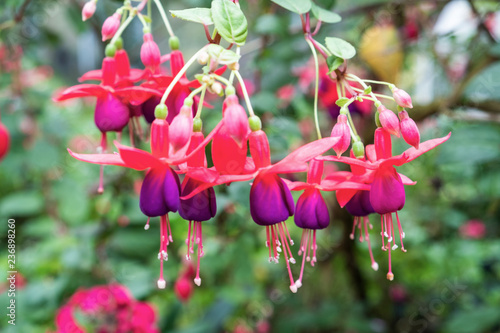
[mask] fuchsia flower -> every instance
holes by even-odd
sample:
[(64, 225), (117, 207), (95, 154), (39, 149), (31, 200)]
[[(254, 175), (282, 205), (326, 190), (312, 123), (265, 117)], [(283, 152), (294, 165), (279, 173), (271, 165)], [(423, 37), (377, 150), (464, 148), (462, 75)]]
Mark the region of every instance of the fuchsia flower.
[(347, 123), (347, 116), (344, 114), (340, 114), (337, 118), (337, 122), (334, 126), (331, 133), (332, 137), (336, 136), (340, 137), (339, 141), (333, 146), (333, 150), (336, 152), (337, 156), (341, 156), (349, 147), (351, 143), (351, 135), (349, 126)]
[(413, 108), (412, 101), (410, 96), (407, 92), (403, 90), (398, 88), (394, 88), (392, 91), (394, 100), (400, 107), (407, 108)]
[(160, 64), (161, 58), (161, 53), (158, 46), (154, 41), (151, 33), (146, 33), (143, 37), (144, 43), (142, 44), (140, 54), (141, 60), (147, 69), (151, 70), (152, 73), (155, 73), (157, 69)]
[(395, 113), (388, 109), (383, 105), (378, 106), (379, 117), (380, 123), (385, 130), (391, 134), (397, 137), (399, 137), (400, 136), (399, 131), (399, 122), (398, 118), (395, 114)]
[[(336, 157), (332, 156), (320, 157), (317, 159), (329, 161), (337, 161), (349, 164), (352, 166), (365, 168), (366, 172), (362, 175), (358, 176), (358, 180), (370, 185), (369, 197), (371, 206), (375, 212), (381, 215), (381, 230), (383, 250), (389, 250), (389, 271), (386, 277), (391, 281), (394, 277), (391, 267), (391, 251), (399, 247), (395, 243), (395, 230), (393, 224), (393, 213), (395, 214), (402, 251), (406, 251), (403, 244), (404, 233), (397, 212), (403, 208), (405, 201), (405, 196), (404, 185), (416, 184), (405, 176), (396, 172), (395, 166), (400, 166), (413, 160), (424, 153), (447, 141), (451, 133), (442, 138), (429, 140), (420, 144), (418, 149), (413, 147), (407, 150), (400, 155), (392, 156), (392, 145), (390, 135), (386, 130), (379, 128), (375, 131), (375, 144), (373, 149), (367, 147), (368, 161), (363, 161), (359, 159), (344, 157)], [(352, 199), (356, 192), (347, 193), (343, 192), (344, 198), (338, 202), (343, 206)], [(359, 198), (355, 200), (366, 200), (366, 198)], [(367, 210), (366, 204), (363, 209)], [(387, 238), (387, 244), (384, 242)]]
[(250, 210), (253, 220), (258, 224), (266, 227), (267, 240), (266, 245), (269, 249), (269, 262), (278, 262), (280, 252), (284, 254), (290, 279), (290, 289), (295, 293), (297, 289), (289, 264), (295, 262), (290, 249), (290, 238), (285, 222), (294, 213), (294, 202), (286, 183), (277, 175), (281, 173), (298, 172), (306, 171), (308, 161), (328, 150), (338, 141), (338, 137), (330, 137), (307, 144), (293, 152), (281, 161), (275, 164), (271, 164), (269, 144), (265, 133), (260, 129), (249, 134), (249, 144), (254, 166), (251, 172), (244, 174), (231, 175), (219, 173), (215, 170), (201, 169), (190, 171), (186, 175), (199, 180), (204, 183), (183, 198), (188, 198), (202, 191), (206, 188), (235, 181), (245, 181), (254, 179), (250, 192)]
[(136, 301), (125, 287), (117, 284), (98, 286), (87, 289), (81, 289), (76, 292), (63, 307), (60, 308), (56, 316), (57, 333), (86, 333), (85, 329), (81, 327), (77, 318), (85, 318), (87, 323), (91, 323), (92, 332), (141, 333), (155, 333), (159, 332), (156, 326), (157, 317), (154, 310), (148, 303)]
[(115, 145), (118, 150), (118, 154), (77, 154), (68, 149), (70, 155), (79, 160), (90, 163), (105, 165), (116, 165), (138, 170), (148, 169), (141, 188), (139, 201), (141, 210), (148, 218), (145, 229), (149, 228), (149, 217), (160, 217), (160, 248), (158, 256), (160, 263), (160, 277), (158, 281), (158, 286), (161, 290), (167, 285), (163, 277), (163, 261), (168, 260), (167, 247), (173, 240), (168, 217), (168, 212), (175, 212), (179, 209), (181, 188), (178, 176), (170, 166), (184, 163), (197, 154), (210, 140), (220, 127), (216, 127), (209, 136), (191, 151), (189, 155), (181, 157), (173, 157), (169, 151), (169, 123), (164, 119), (156, 119), (151, 126), (151, 153), (138, 149), (124, 146), (115, 141)]
[(460, 235), (465, 238), (476, 239), (483, 239), (486, 233), (486, 227), (483, 221), (474, 219), (473, 220), (469, 220), (463, 225), (459, 228)]
[(400, 130), (402, 135), (405, 142), (417, 149), (419, 148), (420, 138), (420, 134), (417, 126), (414, 120), (410, 118), (407, 112), (404, 110), (400, 112), (399, 111), (398, 116), (400, 120)]
[(226, 98), (224, 102), (223, 115), (225, 125), (228, 133), (240, 147), (246, 145), (247, 137), (250, 131), (248, 120), (245, 109), (239, 104), (238, 99), (236, 95), (231, 95)]

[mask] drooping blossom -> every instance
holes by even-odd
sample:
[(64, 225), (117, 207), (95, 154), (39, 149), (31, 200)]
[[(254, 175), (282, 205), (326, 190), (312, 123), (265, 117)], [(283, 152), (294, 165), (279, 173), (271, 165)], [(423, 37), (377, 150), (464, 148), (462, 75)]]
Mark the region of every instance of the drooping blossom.
[(460, 235), (465, 238), (476, 239), (483, 239), (486, 233), (486, 227), (483, 221), (475, 219), (471, 220), (469, 220), (459, 228)]
[(0, 122), (0, 161), (6, 156), (9, 150), (10, 146), (10, 136), (9, 132), (7, 128), (4, 124)]
[(82, 21), (86, 21), (87, 20), (93, 16), (96, 10), (96, 0), (91, 0), (87, 2), (86, 2), (83, 7), (82, 10)]
[[(367, 152), (372, 151), (367, 161), (348, 157), (337, 157), (333, 156), (319, 157), (320, 160), (337, 161), (365, 168), (366, 172), (363, 176), (362, 182), (370, 185), (369, 197), (371, 206), (375, 212), (381, 215), (381, 224), (382, 246), (383, 250), (388, 250), (389, 262), (389, 270), (386, 277), (390, 280), (393, 280), (394, 276), (391, 265), (391, 251), (399, 247), (396, 245), (393, 213), (397, 222), (398, 233), (400, 240), (402, 251), (406, 251), (403, 244), (403, 240), (405, 235), (397, 212), (404, 207), (406, 197), (405, 196), (404, 184), (416, 184), (407, 177), (397, 172), (394, 166), (400, 166), (413, 160), (424, 153), (447, 141), (451, 134), (441, 138), (429, 140), (424, 142), (419, 145), (419, 150), (413, 147), (407, 150), (400, 155), (392, 156), (392, 145), (389, 132), (382, 128), (378, 128), (375, 132), (374, 149), (367, 148)], [(355, 192), (349, 194), (351, 198), (357, 193)]]
[(337, 118), (337, 122), (334, 126), (331, 133), (332, 137), (336, 136), (340, 137), (339, 141), (333, 146), (333, 150), (336, 152), (337, 156), (342, 155), (349, 147), (351, 143), (351, 135), (349, 126), (347, 123), (347, 116), (344, 114), (340, 114)]
[(420, 140), (420, 134), (417, 126), (414, 120), (409, 117), (408, 113), (404, 109), (397, 114), (400, 120), (400, 130), (403, 138), (405, 142), (417, 149), (419, 148)]
[(101, 32), (102, 34), (102, 40), (103, 42), (114, 37), (115, 34), (118, 30), (120, 26), (121, 15), (118, 13), (114, 13), (113, 15), (108, 17), (104, 22), (102, 26)]

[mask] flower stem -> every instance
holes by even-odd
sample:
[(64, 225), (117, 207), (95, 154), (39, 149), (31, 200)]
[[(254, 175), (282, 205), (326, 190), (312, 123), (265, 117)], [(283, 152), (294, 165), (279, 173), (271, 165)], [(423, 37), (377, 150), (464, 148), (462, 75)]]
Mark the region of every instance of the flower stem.
[(243, 79), (240, 74), (237, 70), (233, 71), (232, 71), (238, 80), (240, 84), (244, 97), (247, 107), (250, 116), (255, 116), (255, 115), (254, 111), (250, 102), (249, 96), (244, 82)]
[[(390, 96), (382, 94), (372, 93), (377, 97), (387, 99), (394, 101), (394, 98)], [(364, 90), (359, 88), (354, 87), (350, 87), (354, 90), (358, 92), (364, 92)], [(365, 99), (366, 99), (366, 97), (362, 97)]]
[(183, 67), (170, 83), (162, 97), (160, 104), (165, 104), (167, 98), (170, 93), (173, 89), (175, 85), (185, 73), (190, 66), (196, 61), (199, 54), (199, 53), (203, 51), (207, 46), (205, 46), (202, 48), (197, 52), (187, 61)]
[(206, 84), (203, 85), (196, 89), (191, 92), (185, 99), (193, 99), (195, 95), (196, 95), (202, 91), (202, 90), (206, 89)]
[[(231, 86), (232, 84), (232, 82), (229, 82), (231, 81), (223, 77), (216, 74), (212, 74), (211, 76), (216, 79), (220, 81), (226, 85), (227, 86)], [(234, 75), (232, 71), (231, 76), (232, 74), (234, 78)]]
[(311, 41), (306, 37), (305, 39), (309, 46), (313, 55), (313, 57), (315, 64), (315, 75), (316, 73), (315, 82), (314, 107), (314, 117), (316, 130), (318, 138), (318, 140), (322, 138), (319, 125), (318, 112), (318, 103), (319, 81), (319, 65), (318, 58), (315, 47)]
[(170, 37), (174, 37), (175, 35), (171, 27), (167, 16), (160, 2), (160, 0), (154, 0), (155, 3), (162, 18)]
[(111, 38), (110, 44), (114, 44), (118, 38), (120, 38), (121, 35), (126, 28), (131, 22), (134, 18), (136, 14), (136, 12), (132, 10), (131, 12), (130, 10), (130, 16), (127, 18), (123, 24), (121, 24), (119, 28), (112, 39)]
[(206, 94), (207, 86), (206, 84), (199, 88), (203, 88), (202, 89), (199, 102), (198, 105), (197, 111), (195, 117), (196, 118), (200, 118), (203, 106), (205, 94)]
[[(356, 81), (356, 82), (360, 83), (360, 84), (363, 88), (364, 89), (368, 88), (368, 87), (363, 80), (356, 76), (357, 75), (351, 74), (350, 74), (345, 75), (352, 79), (352, 81)], [(372, 91), (369, 95), (376, 101), (378, 101), (377, 97), (376, 96)]]

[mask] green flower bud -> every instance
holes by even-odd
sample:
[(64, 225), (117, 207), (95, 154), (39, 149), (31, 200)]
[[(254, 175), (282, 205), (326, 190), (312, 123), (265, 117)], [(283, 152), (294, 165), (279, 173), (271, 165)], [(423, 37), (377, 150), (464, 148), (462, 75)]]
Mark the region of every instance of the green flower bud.
[(169, 45), (171, 50), (178, 50), (180, 45), (179, 39), (175, 36), (173, 36), (169, 38)]
[(166, 105), (164, 104), (158, 104), (155, 109), (155, 117), (158, 119), (166, 119), (166, 118), (168, 114), (168, 109)]
[(226, 87), (225, 92), (226, 96), (233, 95), (237, 92), (236, 91), (234, 87), (235, 86), (230, 85)]
[(202, 124), (203, 124), (201, 119), (195, 117), (193, 120), (193, 132), (201, 132), (202, 130)]
[(116, 49), (115, 45), (111, 44), (108, 44), (105, 49), (105, 53), (106, 57), (114, 57), (115, 53), (116, 53)]
[(381, 123), (380, 122), (379, 116), (379, 112), (378, 110), (375, 114), (375, 122), (377, 127), (382, 127)]
[(254, 132), (259, 130), (262, 128), (262, 124), (260, 119), (259, 117), (254, 115), (254, 116), (249, 117), (249, 123), (250, 129)]
[(352, 144), (352, 146), (353, 152), (356, 158), (363, 158), (365, 153), (365, 151), (363, 143), (361, 141), (357, 141)]
[(123, 40), (120, 36), (115, 42), (114, 44), (117, 50), (119, 50), (123, 49)]

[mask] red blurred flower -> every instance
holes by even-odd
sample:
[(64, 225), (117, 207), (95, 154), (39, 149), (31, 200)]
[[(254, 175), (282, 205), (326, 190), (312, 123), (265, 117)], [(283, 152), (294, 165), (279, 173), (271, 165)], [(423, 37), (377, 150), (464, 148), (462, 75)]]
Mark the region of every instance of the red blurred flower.
[(460, 235), (465, 238), (476, 239), (483, 239), (486, 234), (486, 227), (483, 221), (474, 219), (473, 220), (469, 220), (463, 225), (459, 228)]

